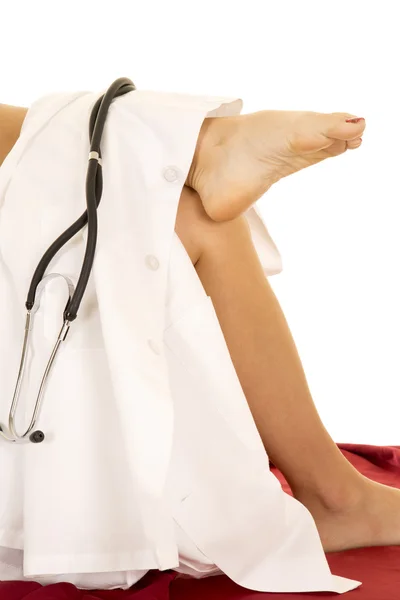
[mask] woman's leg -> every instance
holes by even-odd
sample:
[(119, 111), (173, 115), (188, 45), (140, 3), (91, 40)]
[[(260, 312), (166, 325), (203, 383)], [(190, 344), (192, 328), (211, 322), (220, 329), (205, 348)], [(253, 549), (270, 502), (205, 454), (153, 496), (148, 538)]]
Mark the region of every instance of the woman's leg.
[(248, 224), (243, 216), (227, 222), (215, 222), (208, 217), (197, 194), (185, 188), (178, 210), (176, 230), (195, 267), (207, 294), (211, 297), (234, 365), (268, 455), (286, 477), (295, 495), (313, 513), (326, 551), (368, 545), (400, 544), (400, 492), (371, 482), (360, 475), (343, 456), (321, 422), (312, 399), (300, 359), (285, 317), (264, 273), (252, 241)]
[(0, 166), (15, 144), (19, 136), (28, 108), (3, 104), (0, 104)]

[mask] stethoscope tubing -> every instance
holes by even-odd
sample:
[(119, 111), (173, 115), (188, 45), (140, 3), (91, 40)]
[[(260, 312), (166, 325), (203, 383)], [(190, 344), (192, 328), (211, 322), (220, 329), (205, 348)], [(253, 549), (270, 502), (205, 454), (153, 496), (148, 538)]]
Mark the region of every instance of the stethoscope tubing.
[[(89, 133), (90, 147), (86, 180), (86, 211), (54, 241), (46, 251), (35, 269), (29, 288), (25, 305), (27, 310), (24, 339), (18, 375), (10, 410), (8, 428), (0, 424), (0, 438), (15, 443), (31, 442), (40, 444), (45, 438), (44, 432), (35, 429), (42, 407), (45, 388), (61, 344), (66, 338), (70, 325), (77, 317), (80, 305), (85, 292), (94, 262), (98, 230), (97, 209), (101, 201), (103, 186), (101, 149), (100, 144), (109, 108), (114, 99), (137, 88), (129, 78), (118, 78), (94, 104), (89, 121)], [(78, 281), (75, 288), (69, 279), (61, 275), (66, 281), (69, 289), (68, 300), (63, 313), (63, 323), (44, 372), (29, 426), (22, 435), (17, 433), (15, 421), (19, 401), (33, 321), (34, 313), (38, 310), (42, 291), (48, 281), (59, 274), (44, 275), (51, 261), (63, 246), (87, 224), (88, 232), (84, 256)]]

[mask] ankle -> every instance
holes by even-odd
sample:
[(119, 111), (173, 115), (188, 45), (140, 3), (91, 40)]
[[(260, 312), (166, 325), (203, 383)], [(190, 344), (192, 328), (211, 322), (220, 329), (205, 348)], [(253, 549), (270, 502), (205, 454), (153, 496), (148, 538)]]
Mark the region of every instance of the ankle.
[(293, 496), (312, 511), (346, 512), (360, 505), (365, 495), (366, 478), (362, 476), (359, 472), (355, 471), (352, 475), (338, 479), (332, 478), (321, 486), (320, 484), (312, 486), (306, 485), (292, 485)]

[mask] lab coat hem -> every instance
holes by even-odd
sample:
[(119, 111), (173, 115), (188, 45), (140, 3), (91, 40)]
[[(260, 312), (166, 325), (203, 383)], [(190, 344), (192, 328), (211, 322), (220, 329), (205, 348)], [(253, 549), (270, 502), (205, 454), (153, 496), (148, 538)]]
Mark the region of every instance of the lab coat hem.
[[(234, 536), (231, 529), (227, 535), (228, 520), (224, 521), (217, 507), (211, 508), (214, 504), (212, 492), (199, 485), (180, 505), (175, 515), (175, 520), (200, 551), (218, 568), (235, 583), (249, 590), (267, 593), (333, 592), (342, 593), (353, 590), (362, 584), (358, 581), (333, 575), (323, 552), (319, 552), (320, 540), (314, 524), (314, 530), (303, 536), (303, 547), (290, 554), (286, 553), (284, 540), (280, 550), (276, 543), (273, 548), (269, 547), (267, 523), (265, 529), (265, 544), (257, 536), (256, 522), (262, 527), (262, 518), (255, 518), (259, 513), (263, 494), (258, 499), (258, 507), (254, 498), (254, 506), (247, 515), (239, 509), (235, 518), (230, 517), (233, 523), (239, 517), (247, 522), (246, 533)], [(228, 551), (227, 536), (230, 535), (230, 546), (237, 547), (247, 536), (247, 543), (254, 539), (255, 551), (238, 561), (236, 552)], [(294, 499), (283, 492), (282, 499), (287, 501), (289, 506), (293, 503)], [(206, 524), (213, 527), (212, 535), (206, 534)], [(309, 515), (309, 521), (314, 523), (310, 514), (296, 501), (304, 513)], [(230, 508), (231, 516), (236, 511), (234, 502)]]
[(119, 572), (156, 569), (162, 571), (173, 569), (179, 567), (179, 562), (172, 558), (169, 562), (164, 558), (162, 568), (151, 550), (130, 553), (113, 553), (107, 554), (87, 553), (89, 554), (82, 553), (58, 554), (36, 555), (24, 558), (24, 576), (34, 578), (38, 576), (82, 573)]
[[(266, 593), (334, 593), (341, 594), (355, 590), (362, 584), (358, 581), (332, 575), (329, 582), (327, 581), (319, 583), (314, 581), (312, 583), (306, 582), (302, 585), (297, 579), (294, 584), (270, 583), (265, 582), (261, 584), (247, 582), (226, 574), (233, 582), (246, 589), (257, 592)], [(286, 566), (286, 581), (290, 581), (290, 572)]]
[(8, 529), (2, 529), (0, 532), (0, 547), (10, 548), (16, 550), (23, 550), (23, 536), (21, 531), (12, 530)]

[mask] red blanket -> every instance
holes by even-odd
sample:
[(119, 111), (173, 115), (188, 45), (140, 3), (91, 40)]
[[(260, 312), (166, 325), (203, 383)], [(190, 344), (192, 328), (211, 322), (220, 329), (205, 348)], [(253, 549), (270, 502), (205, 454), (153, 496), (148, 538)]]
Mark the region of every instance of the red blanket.
[[(214, 577), (198, 580), (176, 578), (173, 572), (152, 572), (129, 590), (101, 591), (84, 592), (69, 584), (57, 584), (43, 587), (39, 584), (26, 582), (0, 582), (0, 600), (196, 600), (255, 600), (263, 595), (240, 587), (224, 576)], [(329, 565), (335, 574), (364, 582), (360, 588), (346, 594), (346, 598), (357, 600), (400, 600), (400, 547), (368, 548), (338, 553), (328, 554)], [(341, 450), (357, 469), (370, 478), (380, 482), (400, 488), (400, 447), (383, 447), (360, 445), (340, 444)], [(338, 596), (330, 593), (312, 594), (264, 594), (267, 600), (310, 600)], [(275, 471), (287, 491), (287, 485), (280, 473)]]

